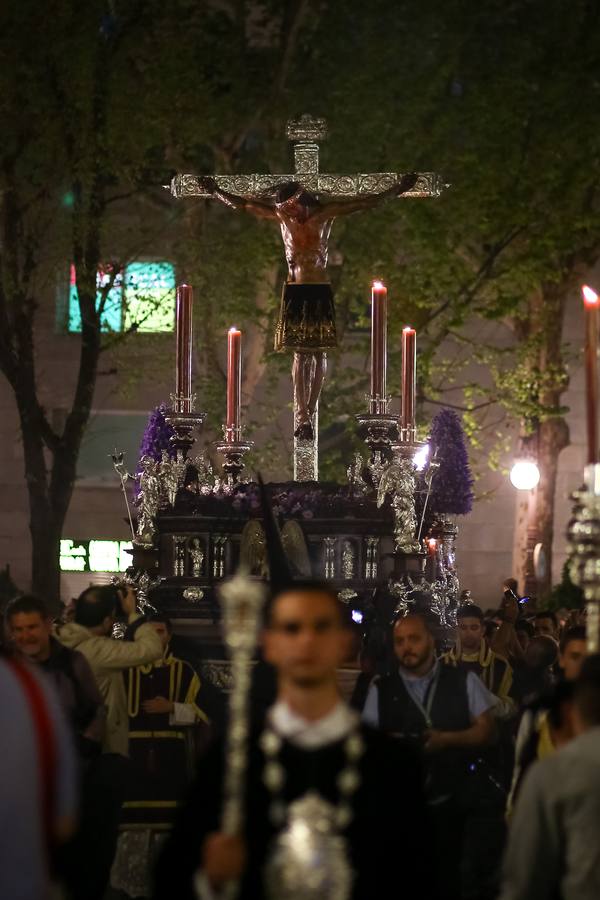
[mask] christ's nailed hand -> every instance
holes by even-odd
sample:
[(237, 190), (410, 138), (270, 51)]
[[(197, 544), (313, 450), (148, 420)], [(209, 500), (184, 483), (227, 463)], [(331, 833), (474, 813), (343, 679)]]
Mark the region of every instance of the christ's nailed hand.
[(203, 845), (201, 866), (204, 873), (213, 887), (217, 889), (227, 882), (238, 880), (243, 873), (246, 863), (246, 846), (240, 837), (217, 832), (207, 835)]
[(210, 194), (214, 193), (217, 189), (217, 184), (214, 178), (210, 176), (201, 176), (199, 180), (199, 185), (202, 190)]
[(409, 191), (414, 187), (419, 177), (418, 173), (408, 173), (404, 174), (398, 183), (398, 188), (397, 192), (399, 196), (400, 195)]

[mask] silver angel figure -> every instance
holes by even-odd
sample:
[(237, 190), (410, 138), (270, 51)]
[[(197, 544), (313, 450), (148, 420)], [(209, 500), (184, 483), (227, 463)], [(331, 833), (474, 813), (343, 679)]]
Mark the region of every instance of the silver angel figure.
[(178, 488), (178, 477), (174, 464), (174, 460), (171, 459), (167, 450), (163, 449), (161, 461), (159, 465), (159, 474), (162, 488), (166, 501), (174, 507)]
[(195, 468), (197, 476), (196, 481), (198, 493), (206, 493), (214, 487), (215, 483), (215, 475), (210, 460), (207, 460), (204, 454), (200, 454), (191, 460), (191, 464)]
[(170, 457), (167, 450), (162, 450), (162, 458), (159, 467), (159, 474), (163, 493), (166, 501), (172, 508), (175, 504), (178, 490), (183, 484), (188, 463), (184, 457), (182, 451), (178, 450), (175, 458)]
[(349, 580), (355, 577), (355, 548), (350, 540), (345, 540), (342, 545), (342, 575), (345, 580)]
[(145, 455), (140, 460), (141, 470), (139, 477), (140, 490), (137, 503), (139, 510), (137, 530), (137, 540), (144, 544), (152, 544), (155, 531), (155, 518), (160, 504), (161, 486), (158, 471), (158, 464), (149, 456)]
[(388, 465), (382, 473), (377, 496), (377, 508), (382, 506), (388, 493), (391, 497), (391, 505), (394, 515), (394, 527), (395, 547), (398, 552), (405, 553), (414, 553), (420, 551), (420, 545), (416, 538), (417, 522), (414, 497), (415, 493), (415, 484), (414, 465), (412, 460), (400, 458), (395, 460)]
[(366, 494), (368, 487), (363, 478), (362, 473), (365, 464), (362, 456), (358, 451), (355, 454), (353, 463), (348, 466), (346, 471), (351, 490), (353, 494), (357, 495)]
[(198, 538), (194, 538), (191, 543), (189, 551), (189, 555), (192, 561), (192, 576), (196, 578), (201, 577), (204, 560), (204, 552), (202, 548), (200, 540)]
[(378, 488), (381, 478), (387, 467), (387, 464), (381, 451), (375, 451), (367, 465), (370, 472), (373, 485)]

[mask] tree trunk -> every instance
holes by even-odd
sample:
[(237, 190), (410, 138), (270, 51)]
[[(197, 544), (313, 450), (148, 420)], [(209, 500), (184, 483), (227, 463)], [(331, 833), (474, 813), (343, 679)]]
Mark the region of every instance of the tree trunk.
[(554, 519), (556, 484), (560, 453), (569, 443), (569, 430), (564, 418), (554, 418), (541, 423), (538, 430), (538, 464), (540, 471), (540, 482), (536, 490), (532, 525), (537, 541), (541, 543), (545, 552), (546, 562), (545, 570), (541, 577), (537, 579), (538, 598), (543, 601), (549, 596), (552, 586), (552, 558), (554, 534)]
[(40, 503), (37, 499), (30, 497), (30, 527), (32, 546), (32, 571), (31, 580), (33, 593), (43, 599), (53, 613), (58, 610), (60, 602), (60, 567), (59, 562), (60, 542), (62, 534), (63, 521), (57, 522), (48, 505)]
[[(529, 499), (528, 506), (521, 505), (517, 521), (518, 533), (515, 540), (514, 571), (520, 573), (519, 584), (527, 594), (535, 588), (535, 596), (542, 601), (547, 599), (552, 587), (552, 564), (556, 484), (560, 452), (569, 445), (569, 428), (564, 418), (558, 414), (562, 396), (569, 384), (563, 369), (562, 339), (565, 303), (571, 284), (566, 280), (561, 284), (546, 284), (530, 298), (526, 332), (522, 337), (539, 339), (537, 358), (531, 370), (541, 373), (541, 389), (537, 401), (543, 411), (529, 439), (531, 449), (535, 451), (540, 472), (540, 482)], [(533, 551), (536, 543), (542, 543), (545, 559), (545, 567), (539, 578), (535, 578), (533, 568)]]

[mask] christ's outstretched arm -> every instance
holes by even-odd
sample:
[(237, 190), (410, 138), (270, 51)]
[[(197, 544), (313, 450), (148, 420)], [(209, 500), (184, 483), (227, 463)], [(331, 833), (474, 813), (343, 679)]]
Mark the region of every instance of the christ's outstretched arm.
[(385, 200), (405, 193), (413, 188), (419, 177), (417, 173), (404, 174), (401, 180), (388, 189), (375, 194), (370, 194), (354, 198), (348, 201), (343, 200), (328, 202), (322, 199), (322, 209), (318, 212), (319, 219), (330, 219), (374, 207)]
[(232, 209), (245, 211), (258, 218), (272, 219), (276, 218), (275, 212), (273, 206), (257, 199), (249, 199), (220, 189), (215, 180), (211, 177), (207, 176), (199, 179), (200, 187), (222, 203)]

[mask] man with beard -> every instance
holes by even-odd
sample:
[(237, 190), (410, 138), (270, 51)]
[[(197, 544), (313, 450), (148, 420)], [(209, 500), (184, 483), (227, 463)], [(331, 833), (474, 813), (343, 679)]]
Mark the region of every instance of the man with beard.
[[(296, 582), (274, 592), (263, 640), (264, 659), (277, 670), (278, 697), (251, 739), (247, 770), (243, 832), (232, 837), (218, 831), (223, 794), (223, 745), (218, 743), (200, 764), (199, 778), (167, 844), (157, 870), (155, 900), (215, 897), (230, 881), (240, 881), (240, 899), (342, 897), (355, 900), (394, 896), (400, 888), (409, 896), (436, 897), (430, 839), (420, 768), (414, 753), (360, 723), (358, 716), (340, 698), (335, 672), (348, 655), (351, 637), (343, 606), (329, 586), (314, 582)], [(290, 838), (302, 834), (300, 843)]]
[(484, 849), (477, 838), (482, 829), (482, 804), (495, 789), (488, 781), (480, 759), (481, 750), (488, 746), (494, 737), (493, 707), (496, 701), (475, 673), (451, 666), (435, 658), (434, 624), (427, 613), (412, 612), (395, 623), (393, 637), (395, 654), (399, 664), (397, 670), (377, 680), (370, 689), (363, 713), (364, 720), (391, 734), (422, 747), (426, 760), (428, 797), (438, 837), (439, 870), (444, 873), (444, 896), (448, 898), (485, 898), (493, 896), (494, 886), (489, 883), (501, 850), (490, 839)]

